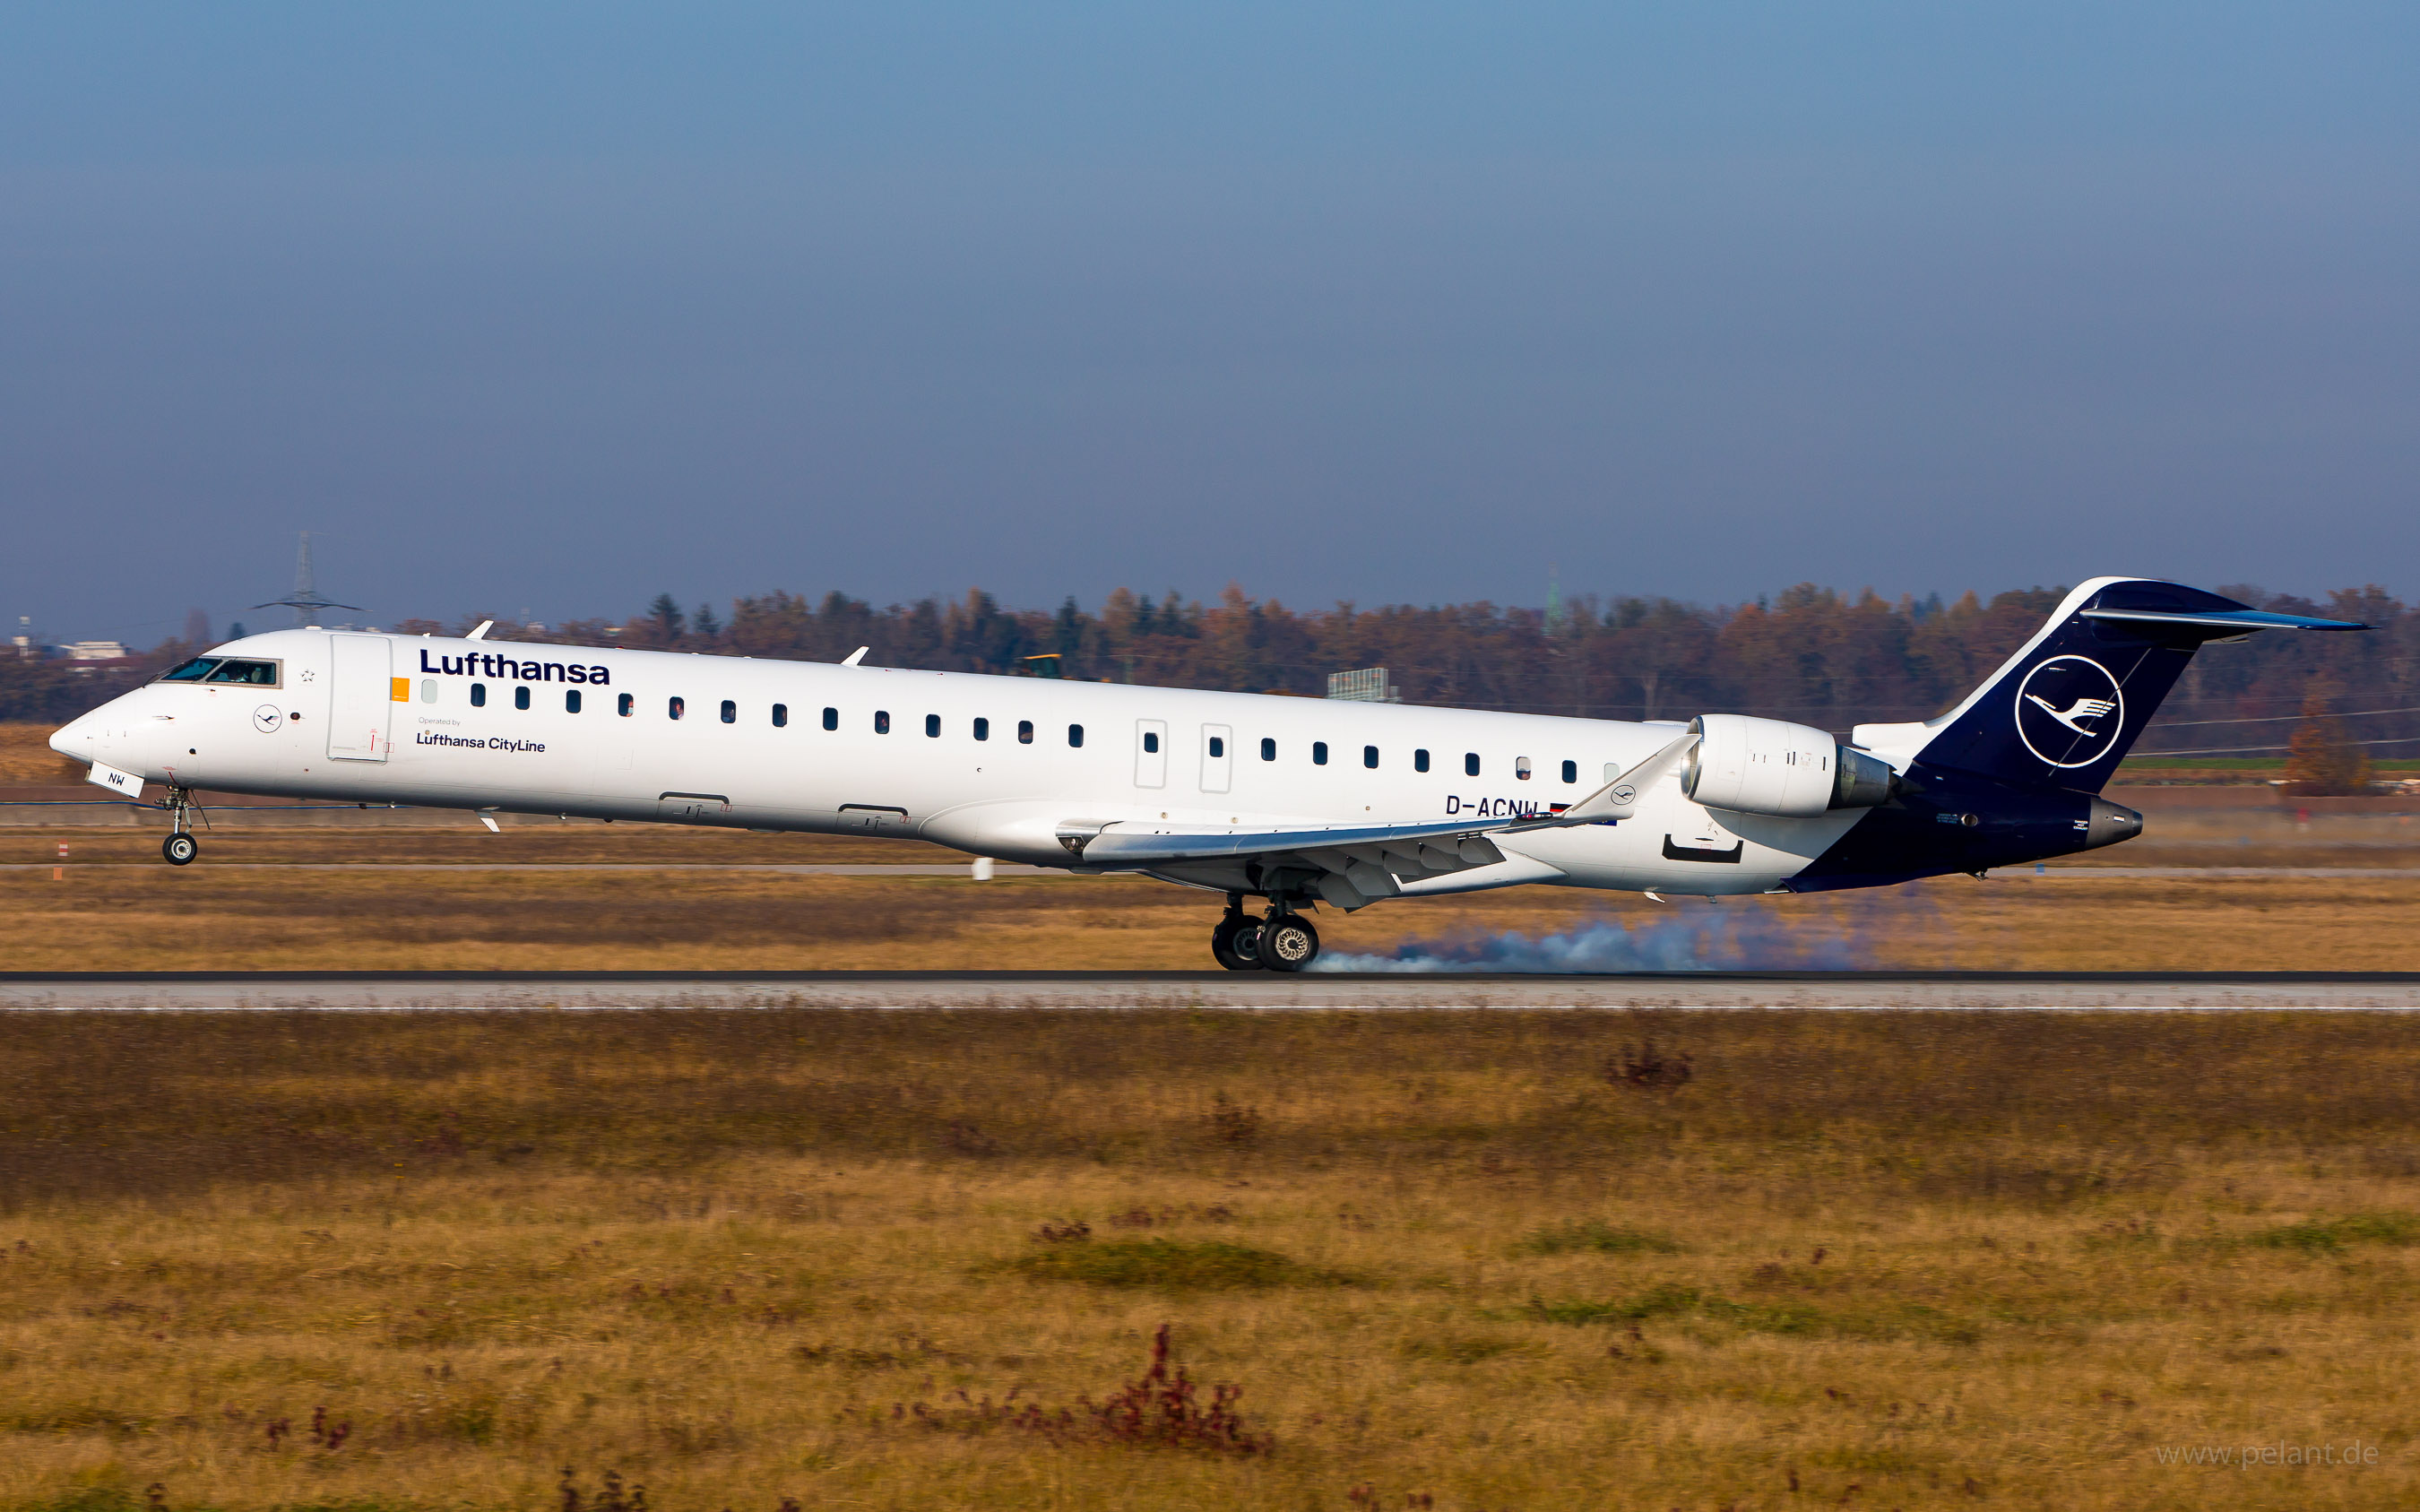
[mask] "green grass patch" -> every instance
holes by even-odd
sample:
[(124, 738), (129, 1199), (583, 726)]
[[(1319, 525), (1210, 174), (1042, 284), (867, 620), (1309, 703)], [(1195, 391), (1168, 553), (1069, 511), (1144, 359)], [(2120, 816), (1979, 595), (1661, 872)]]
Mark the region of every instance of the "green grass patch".
[(1859, 1338), (1920, 1337), (1953, 1343), (1974, 1343), (1980, 1335), (1976, 1325), (1924, 1307), (1902, 1307), (1886, 1314), (1832, 1312), (1805, 1303), (1742, 1303), (1683, 1286), (1666, 1283), (1634, 1299), (1604, 1302), (1531, 1300), (1517, 1315), (1529, 1319), (1570, 1324), (1610, 1324), (1638, 1322), (1660, 1317), (1693, 1316), (1729, 1324), (1746, 1332), (1787, 1336), (1827, 1336)]
[(2334, 1220), (2313, 1220), (2259, 1230), (2248, 1236), (2245, 1242), (2261, 1247), (2316, 1252), (2336, 1252), (2356, 1243), (2408, 1245), (2420, 1242), (2420, 1215), (2397, 1212), (2353, 1214)]
[(1357, 1276), (1302, 1264), (1280, 1253), (1221, 1241), (1189, 1242), (1154, 1239), (1058, 1246), (1007, 1262), (1006, 1268), (1032, 1279), (1075, 1282), (1108, 1288), (1151, 1288), (1174, 1290), (1246, 1289), (1363, 1284)]
[(1522, 1316), (1539, 1320), (1571, 1324), (1588, 1324), (1640, 1321), (1651, 1318), (1697, 1312), (1707, 1299), (1696, 1288), (1666, 1283), (1633, 1300), (1603, 1302), (1573, 1301), (1550, 1303), (1533, 1298), (1522, 1311)]
[[(137, 1492), (116, 1487), (85, 1487), (43, 1499), (8, 1504), (11, 1512), (152, 1512), (156, 1504), (163, 1504), (173, 1512), (212, 1512), (221, 1504), (178, 1495), (173, 1488), (163, 1488), (163, 1503), (156, 1504)], [(361, 1499), (310, 1500), (272, 1504), (276, 1512), (426, 1512), (429, 1504), (378, 1498)]]
[(1598, 1220), (1584, 1220), (1544, 1227), (1528, 1236), (1518, 1247), (1521, 1254), (1548, 1255), (1587, 1252), (1612, 1254), (1668, 1254), (1680, 1252), (1684, 1247), (1668, 1236), (1654, 1231), (1614, 1227)]
[(1450, 1335), (1433, 1338), (1423, 1337), (1408, 1341), (1401, 1349), (1404, 1356), (1415, 1360), (1459, 1365), (1470, 1365), (1510, 1354), (1529, 1352), (1535, 1347), (1522, 1340), (1492, 1335)]

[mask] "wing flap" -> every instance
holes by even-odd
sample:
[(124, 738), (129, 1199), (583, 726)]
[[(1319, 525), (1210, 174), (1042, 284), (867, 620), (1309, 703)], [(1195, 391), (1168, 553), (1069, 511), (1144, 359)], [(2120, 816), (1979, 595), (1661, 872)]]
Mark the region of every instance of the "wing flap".
[[(1322, 863), (1323, 869), (1341, 872), (1357, 860), (1366, 866), (1377, 863), (1352, 853), (1365, 847), (1375, 856), (1389, 849), (1415, 856), (1421, 847), (1440, 856), (1452, 855), (1459, 865), (1493, 864), (1503, 856), (1484, 836), (1511, 827), (1516, 821), (1476, 822), (1466, 821), (1412, 825), (1202, 831), (1187, 831), (1160, 826), (1128, 828), (1114, 825), (1096, 827), (1063, 826), (1056, 837), (1083, 866), (1140, 867), (1177, 861), (1264, 858), (1275, 855), (1326, 853), (1334, 864)], [(1479, 855), (1472, 856), (1473, 841), (1479, 842)], [(1426, 845), (1430, 841), (1450, 841), (1444, 845)]]

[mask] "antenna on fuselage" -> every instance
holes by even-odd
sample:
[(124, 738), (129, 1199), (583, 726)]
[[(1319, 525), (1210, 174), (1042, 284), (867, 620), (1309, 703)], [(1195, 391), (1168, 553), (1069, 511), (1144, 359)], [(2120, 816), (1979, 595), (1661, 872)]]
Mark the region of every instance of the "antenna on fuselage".
[(315, 611), (326, 609), (346, 609), (360, 612), (361, 607), (339, 604), (322, 597), (316, 590), (310, 546), (310, 532), (301, 532), (295, 589), (287, 598), (270, 601), (253, 608), (288, 607), (294, 609), (296, 627), (302, 627), (308, 625)]

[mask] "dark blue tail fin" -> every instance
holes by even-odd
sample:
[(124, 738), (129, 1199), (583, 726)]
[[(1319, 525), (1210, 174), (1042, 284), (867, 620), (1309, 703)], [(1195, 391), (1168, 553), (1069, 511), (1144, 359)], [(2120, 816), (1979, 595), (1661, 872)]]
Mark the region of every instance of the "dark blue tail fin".
[(2360, 629), (2359, 625), (2264, 612), (2202, 590), (2153, 579), (2102, 577), (2075, 588), (2036, 636), (1957, 708), (1923, 725), (1860, 725), (1852, 740), (1910, 772), (1925, 767), (1980, 776), (2015, 786), (2096, 793), (2106, 783), (2201, 644), (2265, 628)]

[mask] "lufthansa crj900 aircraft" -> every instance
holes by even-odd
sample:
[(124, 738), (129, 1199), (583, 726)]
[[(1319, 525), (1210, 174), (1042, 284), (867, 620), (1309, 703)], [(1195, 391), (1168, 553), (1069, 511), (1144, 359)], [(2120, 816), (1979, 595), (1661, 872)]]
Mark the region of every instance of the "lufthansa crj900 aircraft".
[(2260, 611), (2205, 591), (2142, 578), (2099, 578), (2075, 589), (2033, 638), (1957, 707), (1929, 722), (1858, 725), (1847, 744), (1806, 725), (1716, 713), (1683, 724), (1588, 719), (827, 664), (301, 629), (252, 636), (189, 661), (57, 732), (50, 744), (130, 796), (160, 782), (173, 824), (164, 855), (181, 866), (197, 854), (187, 822), (192, 790), (926, 840), (973, 854), (1090, 872), (1132, 872), (1225, 895), (1211, 950), (1230, 969), (1302, 970), (1320, 949), (1309, 910), (1532, 883), (1707, 896), (1860, 887), (1989, 869), (2108, 845), (2139, 833), (2141, 815), (2096, 795), (2200, 644), (2269, 628), (2358, 630), (2359, 625)]

